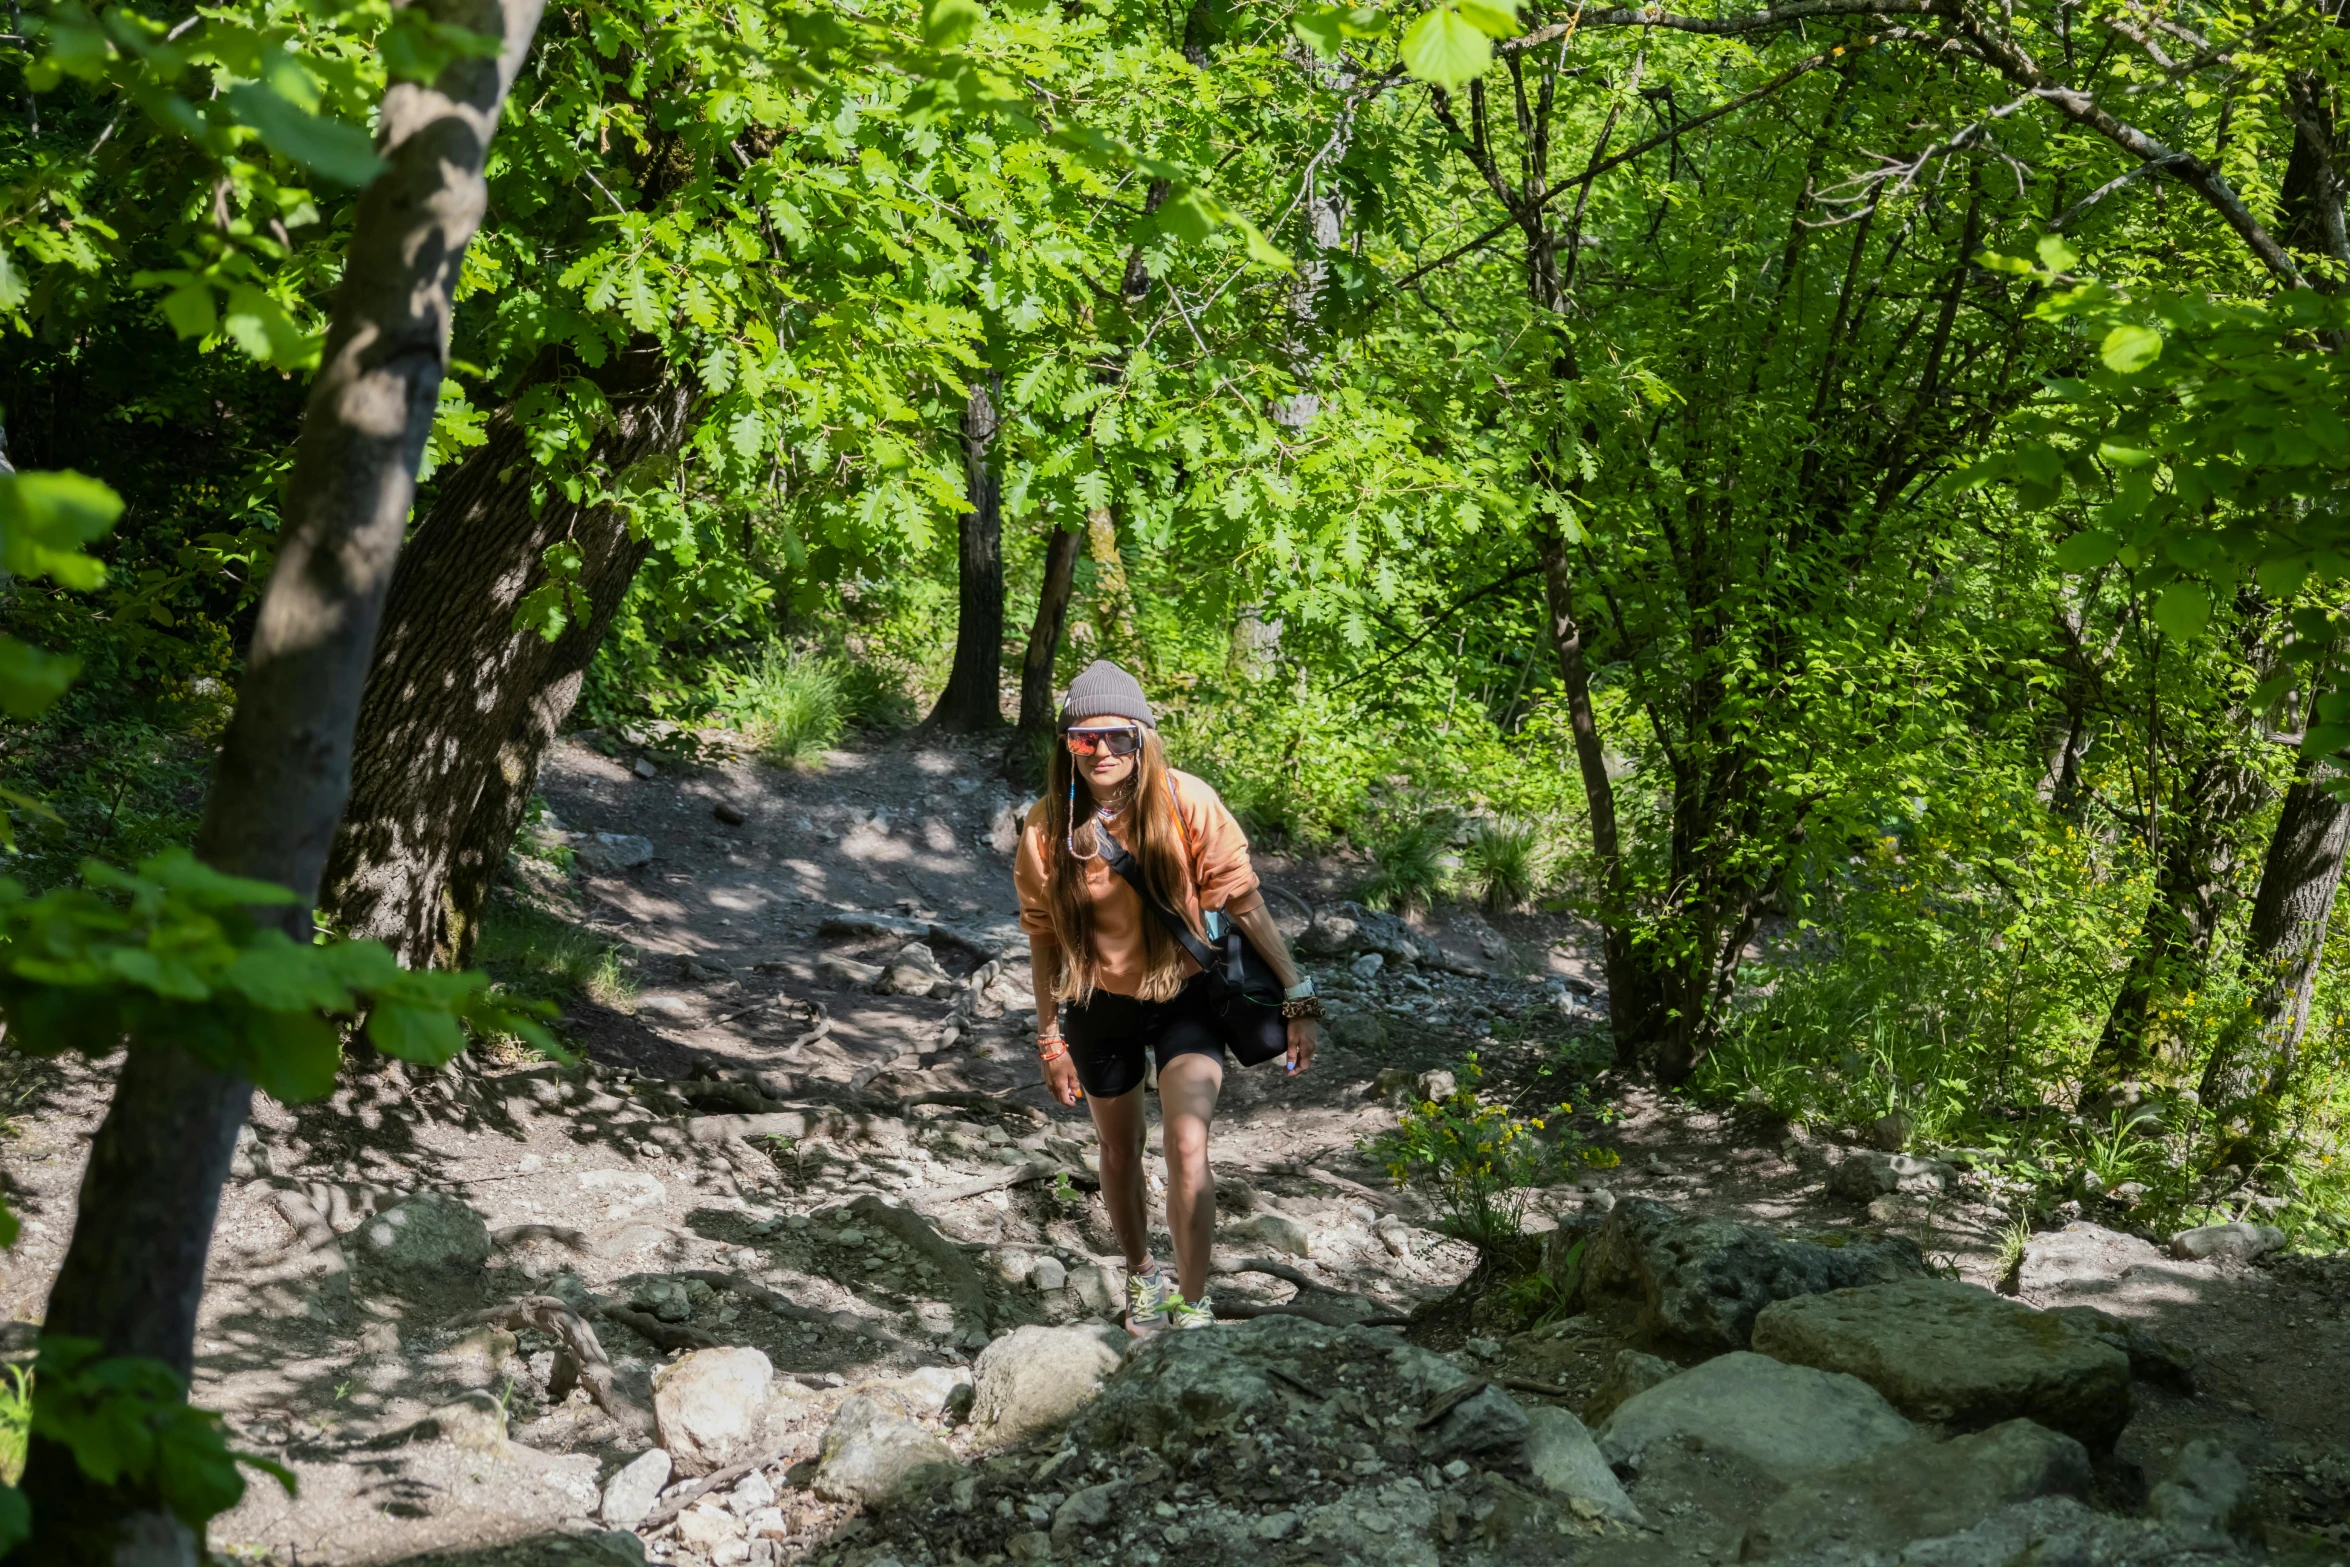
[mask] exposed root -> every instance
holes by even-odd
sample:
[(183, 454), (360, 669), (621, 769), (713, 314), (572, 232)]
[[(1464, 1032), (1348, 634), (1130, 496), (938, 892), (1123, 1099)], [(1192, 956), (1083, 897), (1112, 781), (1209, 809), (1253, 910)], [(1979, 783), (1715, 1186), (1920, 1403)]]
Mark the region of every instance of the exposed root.
[(457, 1329), (489, 1323), (513, 1330), (528, 1328), (554, 1336), (562, 1347), (556, 1382), (564, 1382), (564, 1370), (586, 1389), (592, 1401), (626, 1429), (640, 1432), (651, 1427), (650, 1415), (623, 1396), (615, 1384), (612, 1366), (591, 1326), (559, 1298), (533, 1294), (459, 1318), (451, 1325)]

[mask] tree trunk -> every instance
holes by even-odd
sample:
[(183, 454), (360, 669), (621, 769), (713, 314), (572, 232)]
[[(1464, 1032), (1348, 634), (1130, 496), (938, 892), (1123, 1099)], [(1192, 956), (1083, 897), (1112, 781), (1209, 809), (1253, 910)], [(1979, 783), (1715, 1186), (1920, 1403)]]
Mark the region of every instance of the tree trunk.
[(2141, 1075), (2154, 1065), (2172, 1036), (2159, 1024), (2164, 1013), (2204, 982), (2213, 942), (2227, 906), (2236, 864), (2235, 827), (2265, 802), (2268, 793), (2257, 773), (2235, 759), (2211, 759), (2191, 773), (2169, 815), (2158, 878), (2129, 967), (2084, 1076), (2080, 1095), (2082, 1106), (2117, 1083)]
[(1000, 691), (1005, 605), (1001, 528), (1001, 480), (993, 449), (1000, 429), (1001, 377), (991, 376), (986, 384), (972, 385), (961, 425), (969, 508), (959, 520), (959, 597), (956, 651), (949, 681), (928, 721), (950, 731), (981, 732), (1002, 726)]
[[(383, 95), (377, 139), (389, 167), (361, 196), (318, 376), (310, 389), (285, 495), (283, 540), (260, 606), (239, 693), (194, 847), (213, 869), (292, 887), (300, 905), (255, 912), (300, 941), (310, 937), (310, 910), (349, 785), (353, 730), (381, 610), (405, 530), (446, 361), (454, 287), (488, 199), (481, 169), (506, 96), (539, 21), (542, 0), (421, 0), (437, 20), (503, 38), (497, 59), (459, 61), (430, 85), (395, 83)], [(44, 1333), (97, 1340), (104, 1355), (151, 1357), (187, 1376), (218, 1196), (252, 1087), (161, 1044), (130, 1051), (84, 1175), (72, 1239), (46, 1309)], [(105, 1485), (82, 1473), (68, 1449), (36, 1436), (23, 1479), (36, 1527), (20, 1558), (42, 1564), (193, 1562), (198, 1546), (151, 1486)]]
[(1544, 573), (1550, 640), (1558, 662), (1601, 881), (1603, 955), (1616, 1066), (1627, 1071), (1637, 1067), (1641, 1048), (1656, 1033), (1661, 993), (1658, 977), (1634, 945), (1627, 904), (1629, 888), (1620, 841), (1613, 788), (1592, 704), (1583, 636), (1572, 602), (1572, 576), (1563, 539), (1551, 527), (1537, 529), (1536, 540)]
[(2307, 1024), (2312, 988), (2350, 841), (2350, 808), (2334, 791), (2343, 780), (2330, 764), (2304, 762), (2285, 799), (2265, 857), (2239, 964), (2252, 1003), (2243, 1022), (2224, 1037), (2207, 1066), (2201, 1087), (2201, 1100), (2225, 1129), (2225, 1140), (2239, 1149), (2263, 1148), (2271, 1138)]
[[(545, 749), (576, 698), (582, 674), (646, 553), (618, 506), (569, 504), (558, 493), (533, 512), (526, 436), (507, 411), (499, 413), (488, 438), (448, 477), (410, 545), (393, 585), (359, 723), (352, 795), (328, 870), (323, 906), (347, 934), (384, 941), (408, 967), (460, 967), (470, 961), (482, 908), (526, 807)], [(690, 392), (655, 351), (639, 349), (618, 357), (598, 379), (614, 411), (591, 451), (590, 466), (618, 480), (639, 464), (672, 458), (685, 440)], [(578, 552), (564, 629), (554, 641), (514, 623), (517, 608), (546, 582), (545, 552), (559, 543)]]
[(1138, 665), (1147, 665), (1147, 652), (1143, 647), (1136, 623), (1131, 588), (1123, 563), (1112, 508), (1103, 505), (1087, 513), (1087, 552), (1095, 567), (1095, 627), (1106, 653)]
[(1054, 525), (1048, 535), (1040, 597), (1023, 658), (1020, 709), (1017, 727), (1007, 758), (1007, 769), (1017, 781), (1033, 784), (1042, 778), (1035, 765), (1055, 730), (1056, 663), (1065, 628), (1082, 534)]

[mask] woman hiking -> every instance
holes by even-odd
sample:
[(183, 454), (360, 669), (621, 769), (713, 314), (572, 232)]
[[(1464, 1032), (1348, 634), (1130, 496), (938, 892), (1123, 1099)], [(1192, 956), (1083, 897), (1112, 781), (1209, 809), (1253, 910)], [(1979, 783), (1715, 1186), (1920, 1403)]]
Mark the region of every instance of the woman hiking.
[[(1136, 1335), (1212, 1324), (1208, 1292), (1215, 1207), (1207, 1144), (1226, 1059), (1221, 981), (1202, 970), (1159, 910), (1177, 911), (1193, 937), (1211, 939), (1210, 913), (1240, 928), (1283, 986), (1287, 1071), (1305, 1071), (1315, 1056), (1320, 1005), (1264, 905), (1241, 827), (1210, 785), (1168, 766), (1152, 708), (1132, 675), (1103, 660), (1081, 672), (1065, 696), (1045, 794), (1027, 817), (1014, 870), (1033, 966), (1039, 1055), (1047, 1088), (1066, 1106), (1084, 1094), (1098, 1135), (1102, 1197), (1128, 1266), (1128, 1329)], [(1172, 1279), (1152, 1255), (1146, 1206), (1143, 1093), (1146, 1053), (1155, 1060), (1167, 1170), (1166, 1207), (1176, 1266)], [(1147, 885), (1160, 909), (1152, 908), (1116, 868), (1122, 862)]]

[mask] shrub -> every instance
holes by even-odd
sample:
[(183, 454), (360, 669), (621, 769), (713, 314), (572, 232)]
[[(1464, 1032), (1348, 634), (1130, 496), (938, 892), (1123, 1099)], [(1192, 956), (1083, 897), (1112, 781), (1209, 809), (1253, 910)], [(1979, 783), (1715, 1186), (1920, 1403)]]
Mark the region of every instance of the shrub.
[(850, 715), (849, 695), (840, 666), (830, 659), (769, 645), (746, 671), (721, 671), (718, 677), (724, 688), (718, 710), (771, 761), (786, 766), (806, 765), (837, 742)]
[(1505, 817), (1480, 820), (1471, 830), (1463, 855), (1463, 878), (1488, 909), (1497, 912), (1520, 908), (1532, 902), (1547, 880), (1552, 856), (1550, 845), (1537, 823)]
[(475, 960), (503, 986), (527, 997), (555, 999), (581, 994), (601, 1006), (626, 1011), (638, 988), (622, 962), (619, 947), (607, 940), (533, 908), (507, 903), (494, 908), (482, 924)]
[(1372, 840), (1373, 870), (1358, 884), (1357, 897), (1369, 908), (1401, 912), (1430, 906), (1446, 887), (1453, 868), (1447, 851), (1455, 820), (1443, 814), (1429, 814), (1402, 820)]
[[(1367, 1151), (1380, 1160), (1398, 1186), (1417, 1184), (1429, 1189), (1446, 1210), (1445, 1230), (1489, 1256), (1506, 1253), (1521, 1234), (1527, 1189), (1562, 1164), (1569, 1150), (1558, 1141), (1545, 1142), (1546, 1119), (1516, 1117), (1507, 1106), (1485, 1102), (1475, 1089), (1483, 1071), (1472, 1053), (1456, 1071), (1457, 1090), (1442, 1100), (1422, 1100), (1401, 1110), (1396, 1128), (1372, 1141)], [(1569, 1106), (1559, 1105), (1561, 1138)]]

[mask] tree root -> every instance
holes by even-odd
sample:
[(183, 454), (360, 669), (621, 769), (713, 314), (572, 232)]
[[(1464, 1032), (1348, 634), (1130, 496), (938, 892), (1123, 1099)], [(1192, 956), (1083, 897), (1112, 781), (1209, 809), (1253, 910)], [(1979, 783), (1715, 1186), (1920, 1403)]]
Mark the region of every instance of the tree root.
[(687, 1350), (719, 1347), (720, 1341), (705, 1331), (686, 1325), (666, 1323), (649, 1313), (612, 1301), (597, 1299), (594, 1304), (598, 1314), (629, 1329), (656, 1346), (666, 1350)]
[(729, 1289), (758, 1303), (772, 1315), (787, 1320), (876, 1339), (917, 1355), (928, 1355), (934, 1352), (927, 1346), (918, 1344), (887, 1328), (846, 1311), (826, 1312), (802, 1306), (741, 1275), (714, 1270), (681, 1270), (673, 1276), (700, 1280), (716, 1288)]
[[(570, 1374), (585, 1388), (594, 1403), (625, 1428), (635, 1432), (651, 1428), (650, 1415), (621, 1394), (615, 1384), (612, 1367), (592, 1327), (558, 1297), (534, 1294), (458, 1318), (451, 1326), (457, 1329), (491, 1323), (512, 1330), (527, 1328), (553, 1335), (563, 1348), (559, 1360), (567, 1361)], [(565, 1368), (559, 1365), (554, 1382), (561, 1385)]]
[(1087, 1190), (1098, 1189), (1098, 1177), (1088, 1170), (1032, 1160), (951, 1187), (906, 1193), (906, 1199), (911, 1205), (936, 1206), (1065, 1174), (1074, 1186)]
[(681, 1515), (684, 1510), (700, 1497), (778, 1461), (793, 1449), (787, 1446), (775, 1449), (718, 1470), (678, 1489), (655, 1506), (635, 1527), (640, 1534), (649, 1533)]

